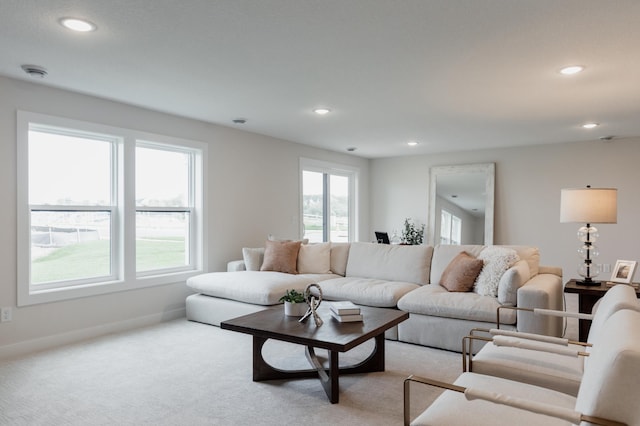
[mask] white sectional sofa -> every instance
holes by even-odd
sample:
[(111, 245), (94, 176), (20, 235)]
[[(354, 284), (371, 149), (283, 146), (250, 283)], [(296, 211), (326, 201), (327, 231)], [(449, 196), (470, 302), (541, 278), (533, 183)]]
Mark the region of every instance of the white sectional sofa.
[[(500, 246), (414, 246), (356, 243), (328, 243), (301, 246), (298, 256), (298, 274), (245, 269), (258, 269), (261, 262), (256, 260), (257, 249), (243, 250), (246, 260), (230, 262), (228, 271), (203, 274), (189, 279), (186, 284), (196, 293), (186, 298), (187, 316), (189, 320), (215, 325), (227, 319), (264, 309), (276, 304), (287, 289), (304, 290), (309, 283), (319, 283), (325, 300), (348, 300), (361, 305), (402, 309), (410, 313), (409, 319), (387, 334), (388, 338), (455, 351), (461, 351), (461, 340), (473, 327), (495, 327), (497, 307), (504, 305), (532, 308), (563, 309), (561, 268), (540, 267), (538, 248), (522, 246), (501, 246), (501, 248), (518, 255), (501, 275), (492, 279), (500, 281), (495, 295), (481, 295), (477, 290), (464, 292), (450, 291), (439, 285), (443, 273), (449, 264), (463, 251), (476, 258)], [(538, 317), (526, 312), (504, 310), (500, 320), (508, 328), (556, 336), (562, 335), (562, 319)], [(490, 261), (485, 259), (483, 273), (488, 269)]]

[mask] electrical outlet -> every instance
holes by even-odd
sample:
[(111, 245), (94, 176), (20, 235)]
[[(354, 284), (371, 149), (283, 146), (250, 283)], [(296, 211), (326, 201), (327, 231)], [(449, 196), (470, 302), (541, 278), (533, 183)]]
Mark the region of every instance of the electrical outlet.
[(2, 307), (0, 310), (0, 322), (11, 322), (12, 320), (12, 311), (11, 307)]

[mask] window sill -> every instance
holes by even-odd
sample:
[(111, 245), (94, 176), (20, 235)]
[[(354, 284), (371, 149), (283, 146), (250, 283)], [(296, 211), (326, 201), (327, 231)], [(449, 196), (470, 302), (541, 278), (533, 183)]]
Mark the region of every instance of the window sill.
[(52, 289), (21, 291), (18, 294), (17, 307), (62, 301), (108, 294), (139, 289), (155, 287), (173, 284), (183, 283), (190, 277), (203, 273), (202, 269), (194, 271), (180, 272), (169, 274), (165, 274), (157, 276), (149, 276), (137, 278), (131, 282), (121, 281), (114, 281), (69, 287), (64, 287)]

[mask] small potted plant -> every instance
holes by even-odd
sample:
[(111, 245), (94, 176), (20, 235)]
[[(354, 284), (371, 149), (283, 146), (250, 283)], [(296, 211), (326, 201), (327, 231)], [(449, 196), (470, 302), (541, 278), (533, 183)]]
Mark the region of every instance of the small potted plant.
[(307, 306), (304, 294), (294, 289), (286, 290), (285, 295), (280, 298), (279, 301), (284, 302), (285, 316), (291, 316), (300, 317), (304, 315), (307, 310)]
[(404, 228), (402, 232), (402, 243), (406, 245), (419, 245), (423, 243), (425, 224), (419, 226), (415, 224), (408, 218), (406, 218), (404, 224)]

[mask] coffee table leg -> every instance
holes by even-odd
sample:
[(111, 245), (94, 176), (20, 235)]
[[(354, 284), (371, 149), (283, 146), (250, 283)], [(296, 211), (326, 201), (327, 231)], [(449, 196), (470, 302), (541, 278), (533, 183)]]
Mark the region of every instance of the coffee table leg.
[(369, 357), (360, 363), (352, 366), (345, 366), (340, 369), (340, 374), (352, 374), (372, 372), (378, 372), (385, 371), (385, 345), (384, 332), (374, 338), (375, 340), (375, 347)]
[(320, 381), (331, 403), (339, 403), (339, 374), (340, 372), (339, 367), (338, 352), (334, 351), (329, 351), (329, 375), (326, 371), (322, 364), (318, 359), (313, 347), (307, 346), (306, 349), (306, 355), (313, 368), (317, 371)]
[(283, 370), (272, 366), (266, 362), (262, 354), (262, 349), (265, 343), (268, 339), (261, 337), (253, 336), (253, 381), (259, 381), (279, 379), (312, 378), (317, 377), (318, 374), (317, 369), (293, 370)]
[(313, 368), (309, 370), (282, 370), (269, 365), (262, 356), (262, 348), (268, 339), (261, 337), (253, 336), (253, 381), (258, 381), (278, 379), (285, 379), (318, 377), (331, 403), (339, 403), (339, 374), (351, 374), (385, 371), (385, 346), (384, 333), (375, 337), (375, 347), (369, 357), (360, 363), (352, 366), (339, 367), (339, 351), (329, 351), (329, 365), (328, 371), (318, 359), (313, 347), (306, 347), (306, 355)]

